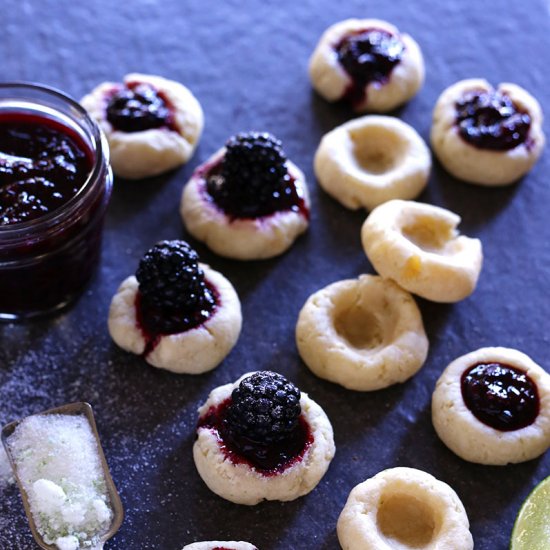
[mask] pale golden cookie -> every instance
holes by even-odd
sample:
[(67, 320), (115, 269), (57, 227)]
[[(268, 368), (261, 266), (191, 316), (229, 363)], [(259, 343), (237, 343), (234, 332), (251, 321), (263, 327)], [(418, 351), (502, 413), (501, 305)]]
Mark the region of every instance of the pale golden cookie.
[(391, 279), (408, 291), (433, 301), (447, 303), (462, 300), (474, 291), (482, 265), (482, 246), (479, 240), (460, 235), (456, 228), (460, 222), (460, 217), (447, 209), (412, 201), (393, 200), (379, 206), (373, 210), (364, 223), (361, 232), (361, 238), (364, 250), (375, 269), (382, 277)]
[(218, 429), (212, 426), (202, 424), (201, 419), (210, 412), (216, 411), (231, 398), (233, 390), (238, 387), (242, 380), (249, 377), (255, 373), (247, 373), (235, 382), (218, 387), (211, 392), (207, 400), (199, 409), (199, 425), (193, 449), (194, 460), (199, 474), (210, 490), (225, 499), (239, 504), (254, 505), (264, 500), (290, 501), (306, 494), (313, 490), (325, 474), (335, 453), (332, 427), (328, 418), (320, 406), (302, 392), (300, 397), (301, 415), (307, 426), (311, 437), (301, 457), (279, 470), (266, 472), (255, 467), (245, 460), (233, 460), (227, 453), (226, 447)]
[(363, 207), (369, 210), (391, 199), (412, 199), (417, 197), (427, 184), (431, 168), (431, 156), (428, 148), (422, 139), (412, 127), (394, 117), (369, 115), (348, 122), (336, 128), (324, 136), (317, 150), (314, 162), (315, 174), (322, 188), (347, 208), (356, 209)]
[[(191, 157), (199, 141), (204, 123), (203, 112), (199, 102), (185, 86), (177, 82), (156, 76), (133, 73), (125, 76), (123, 84), (108, 82), (99, 85), (81, 100), (81, 104), (98, 123), (106, 135), (109, 145), (113, 170), (116, 175), (129, 179), (139, 179), (161, 174), (187, 162)], [(115, 129), (107, 118), (107, 106), (114, 93), (123, 88), (142, 84), (151, 87), (167, 101), (172, 114), (172, 128), (162, 127), (133, 132), (127, 132)]]
[(418, 44), (407, 34), (400, 33), (396, 27), (385, 21), (374, 19), (349, 19), (334, 24), (324, 32), (309, 61), (309, 75), (313, 86), (318, 93), (328, 101), (337, 101), (346, 97), (353, 80), (338, 59), (337, 47), (346, 36), (357, 34), (359, 31), (370, 30), (381, 31), (397, 38), (403, 50), (400, 60), (393, 68), (388, 77), (368, 83), (364, 89), (358, 91), (362, 98), (353, 100), (355, 111), (387, 112), (406, 102), (417, 93), (424, 81), (424, 61)]
[[(516, 181), (528, 172), (540, 157), (545, 141), (542, 126), (543, 119), (542, 110), (537, 100), (525, 90), (515, 84), (507, 83), (499, 84), (495, 89), (484, 79), (466, 79), (458, 82), (446, 89), (439, 98), (434, 108), (431, 135), (431, 141), (434, 152), (446, 170), (456, 177), (471, 183), (487, 186), (507, 185)], [(511, 100), (520, 113), (526, 113), (530, 118), (530, 127), (525, 140), (511, 148), (503, 150), (493, 150), (474, 145), (461, 137), (457, 120), (457, 103), (472, 93), (495, 92)]]
[[(550, 446), (550, 375), (526, 355), (516, 350), (502, 347), (480, 348), (456, 359), (447, 366), (438, 381), (432, 397), (432, 422), (437, 433), (441, 439), (452, 451), (465, 460), (482, 464), (495, 465), (502, 465), (530, 460), (544, 453)], [(520, 428), (506, 431), (492, 427), (479, 419), (465, 403), (461, 383), (464, 373), (473, 367), (479, 365), (498, 364), (512, 367), (526, 374), (535, 385), (539, 401), (539, 409), (535, 419), (531, 424)], [(492, 393), (501, 393), (507, 390), (509, 384), (505, 379), (503, 390), (499, 390), (498, 381), (492, 381)], [(497, 406), (493, 403), (492, 410)]]
[(474, 546), (467, 515), (463, 505), (456, 493), (450, 486), (427, 473), (413, 468), (399, 467), (383, 471), (353, 488), (339, 518), (337, 526), (338, 539), (343, 550), (472, 550)]
[(296, 327), (296, 341), (300, 355), (308, 367), (318, 376), (339, 384), (349, 389), (364, 391), (377, 390), (408, 379), (421, 368), (426, 358), (429, 344), (424, 329), (420, 312), (411, 295), (399, 287), (392, 281), (369, 275), (362, 275), (358, 279), (341, 281), (334, 283), (310, 296), (301, 310)]

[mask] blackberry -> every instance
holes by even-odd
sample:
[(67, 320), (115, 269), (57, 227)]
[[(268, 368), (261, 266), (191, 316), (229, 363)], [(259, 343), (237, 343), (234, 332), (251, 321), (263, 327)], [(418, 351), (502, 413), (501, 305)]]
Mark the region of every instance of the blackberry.
[(276, 443), (282, 441), (291, 436), (297, 426), (301, 411), (299, 389), (282, 375), (269, 371), (263, 371), (254, 374), (242, 380), (238, 387), (232, 393), (232, 400), (227, 412), (226, 421), (230, 430), (237, 436), (243, 436), (262, 443)]
[(107, 120), (118, 130), (129, 133), (137, 132), (169, 125), (171, 114), (170, 110), (163, 99), (160, 97), (155, 89), (147, 85), (139, 85), (132, 89), (126, 87), (114, 94), (108, 103), (107, 108)]
[(208, 318), (216, 302), (213, 292), (205, 283), (204, 273), (198, 264), (198, 255), (186, 242), (177, 240), (159, 242), (144, 255), (140, 262), (136, 275), (138, 281), (142, 307), (145, 311), (143, 317), (149, 328), (156, 332), (167, 333), (177, 332), (197, 326)]
[(230, 214), (240, 217), (258, 217), (270, 214), (278, 210), (288, 208), (287, 204), (293, 192), (293, 179), (289, 176), (286, 164), (286, 157), (280, 141), (268, 133), (249, 132), (237, 134), (226, 141), (226, 150), (219, 173), (211, 175), (207, 182), (208, 191), (220, 208)]

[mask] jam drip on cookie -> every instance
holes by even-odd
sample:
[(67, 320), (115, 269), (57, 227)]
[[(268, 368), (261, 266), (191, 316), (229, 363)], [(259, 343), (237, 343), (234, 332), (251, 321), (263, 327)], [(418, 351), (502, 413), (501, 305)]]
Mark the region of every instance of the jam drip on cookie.
[(173, 122), (173, 112), (169, 103), (162, 93), (149, 84), (141, 83), (132, 83), (114, 91), (107, 104), (106, 111), (107, 119), (115, 129), (123, 132), (130, 133), (165, 127), (171, 130), (175, 130)]
[(138, 323), (147, 341), (147, 347), (143, 355), (148, 354), (155, 346), (162, 335), (180, 333), (200, 326), (212, 316), (219, 302), (219, 297), (215, 289), (205, 280), (203, 271), (199, 266), (198, 254), (185, 241), (160, 241), (144, 255), (140, 262), (136, 275), (139, 285), (139, 291), (136, 298), (136, 311)]
[(257, 218), (270, 215), (276, 212), (289, 210), (298, 212), (308, 219), (309, 211), (294, 178), (289, 174), (286, 163), (286, 157), (279, 140), (267, 133), (248, 132), (239, 134), (230, 138), (226, 144), (226, 150), (222, 161), (218, 164), (210, 167), (206, 176), (206, 190), (217, 206), (232, 218)]
[(464, 372), (461, 379), (461, 390), (465, 404), (478, 420), (499, 431), (514, 431), (528, 426), (534, 422), (538, 416), (540, 404), (536, 385), (524, 371), (511, 366), (499, 363), (481, 363), (474, 366)]
[(387, 31), (375, 28), (355, 31), (343, 37), (335, 47), (338, 60), (350, 77), (352, 81), (344, 97), (354, 105), (360, 104), (365, 100), (366, 88), (370, 83), (375, 82), (383, 84), (387, 82), (393, 69), (401, 60), (405, 47), (400, 37)]
[(313, 442), (313, 436), (307, 422), (301, 413), (299, 390), (282, 375), (268, 371), (262, 371), (254, 374), (242, 380), (240, 384), (233, 392), (231, 397), (216, 407), (212, 407), (199, 421), (198, 428), (203, 427), (217, 431), (225, 454), (234, 464), (246, 463), (265, 475), (274, 475), (282, 472), (294, 464), (301, 461), (306, 451)]
[(521, 111), (508, 96), (495, 91), (471, 91), (456, 103), (456, 122), (460, 135), (465, 141), (478, 148), (499, 151), (504, 151), (512, 149), (526, 142), (530, 130), (531, 120), (529, 114)]
[(13, 224), (33, 220), (56, 210), (76, 195), (86, 182), (93, 166), (93, 155), (90, 149), (76, 132), (57, 121), (44, 117), (23, 113), (5, 113), (0, 116), (0, 226)]

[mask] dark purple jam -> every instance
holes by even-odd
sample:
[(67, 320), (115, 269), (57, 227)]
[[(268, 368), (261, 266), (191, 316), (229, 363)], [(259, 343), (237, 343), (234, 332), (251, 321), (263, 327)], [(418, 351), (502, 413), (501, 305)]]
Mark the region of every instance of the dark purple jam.
[(0, 226), (15, 224), (35, 219), (57, 210), (77, 194), (87, 180), (93, 165), (93, 156), (89, 148), (75, 131), (52, 119), (24, 113), (6, 113), (0, 115)]
[(536, 420), (539, 412), (539, 399), (536, 386), (525, 372), (517, 368), (499, 363), (481, 363), (474, 366), (464, 372), (461, 379), (461, 390), (465, 404), (478, 420), (499, 431), (514, 431), (530, 425)]
[(115, 129), (127, 133), (131, 133), (160, 128), (175, 130), (173, 119), (173, 111), (169, 102), (163, 94), (147, 83), (130, 83), (125, 86), (115, 90), (110, 97), (106, 107), (107, 119)]
[(343, 37), (335, 47), (339, 62), (351, 78), (351, 83), (346, 92), (344, 97), (354, 105), (358, 105), (364, 102), (366, 94), (366, 87), (371, 83), (376, 82), (383, 84), (389, 80), (392, 70), (401, 60), (405, 47), (399, 36), (384, 30), (374, 28), (355, 31)]
[(465, 94), (463, 98), (456, 102), (456, 122), (460, 135), (465, 141), (478, 148), (499, 151), (504, 151), (512, 149), (526, 142), (530, 130), (531, 120), (529, 114), (520, 110), (508, 96), (495, 91), (488, 92), (482, 91), (472, 91)]
[[(163, 335), (182, 333), (200, 326), (210, 319), (220, 305), (220, 298), (218, 293), (214, 286), (205, 281), (205, 298), (202, 302), (202, 308), (194, 310), (183, 309), (179, 311), (168, 311), (162, 308), (156, 308), (152, 306), (147, 307), (142, 298), (141, 293), (137, 292), (135, 304), (137, 324), (146, 342), (146, 346), (142, 355), (145, 357), (155, 349)], [(159, 326), (169, 327), (169, 330), (159, 330)], [(166, 319), (167, 314), (170, 318)]]
[(302, 460), (307, 450), (312, 444), (314, 439), (309, 426), (303, 415), (300, 416), (297, 426), (291, 434), (282, 441), (275, 443), (265, 443), (256, 441), (242, 435), (236, 434), (227, 421), (227, 411), (232, 399), (228, 398), (217, 407), (211, 407), (204, 416), (199, 419), (198, 428), (210, 429), (216, 433), (220, 441), (221, 449), (228, 459), (235, 464), (246, 464), (255, 469), (267, 477), (278, 474)]
[(244, 200), (242, 196), (228, 192), (224, 189), (222, 173), (223, 160), (217, 163), (198, 170), (196, 175), (205, 181), (204, 192), (204, 198), (213, 203), (232, 220), (241, 219), (255, 219), (271, 215), (277, 212), (290, 211), (301, 214), (305, 219), (309, 220), (310, 213), (300, 188), (296, 183), (296, 179), (287, 172), (283, 179), (283, 184), (280, 189), (272, 193), (266, 198), (260, 201), (252, 199)]

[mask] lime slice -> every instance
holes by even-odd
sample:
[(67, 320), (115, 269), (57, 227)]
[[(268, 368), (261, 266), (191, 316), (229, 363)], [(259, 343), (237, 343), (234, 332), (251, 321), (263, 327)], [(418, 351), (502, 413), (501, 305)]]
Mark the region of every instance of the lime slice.
[(519, 512), (515, 522), (511, 538), (510, 550), (550, 550), (550, 477), (547, 477), (535, 487), (523, 504)]

